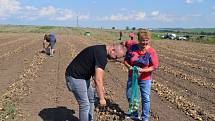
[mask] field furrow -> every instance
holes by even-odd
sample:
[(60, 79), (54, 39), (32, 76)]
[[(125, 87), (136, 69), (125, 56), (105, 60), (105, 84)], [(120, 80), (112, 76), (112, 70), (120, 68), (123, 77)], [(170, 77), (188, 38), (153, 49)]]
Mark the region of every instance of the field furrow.
[(153, 80), (153, 90), (157, 92), (159, 96), (164, 97), (165, 97), (165, 99), (177, 105), (178, 108), (183, 110), (186, 114), (187, 115), (188, 115), (195, 119), (195, 120), (202, 121), (204, 120), (211, 121), (215, 120), (215, 116), (214, 113), (210, 113), (204, 110), (200, 107), (196, 105), (191, 101), (188, 100), (181, 95), (178, 95), (177, 92), (174, 91), (170, 89), (164, 85), (161, 85), (163, 84), (156, 82), (158, 81)]
[(16, 47), (17, 46), (22, 42), (25, 41), (23, 42), (27, 42), (27, 40), (30, 41), (32, 41), (28, 39), (30, 38), (23, 36), (19, 36), (17, 37), (13, 37), (3, 40), (6, 42), (1, 41), (0, 47), (2, 48), (0, 49), (5, 48), (12, 46)]
[(1, 56), (0, 54), (0, 59), (5, 58), (9, 56), (10, 56), (21, 53), (21, 51), (22, 53), (24, 49), (29, 46), (37, 44), (41, 44), (42, 43), (38, 43), (38, 39), (31, 39), (33, 40), (27, 43), (23, 43), (17, 47), (11, 47), (3, 50)]
[(8, 33), (0, 33), (0, 40), (1, 44), (0, 45), (1, 47), (3, 43), (4, 44), (8, 42), (13, 41), (18, 38), (24, 37), (25, 34), (23, 33), (12, 33), (14, 34)]
[(176, 77), (192, 82), (193, 84), (197, 84), (198, 86), (202, 86), (206, 88), (215, 90), (215, 85), (213, 84), (213, 80), (209, 81), (207, 80), (210, 80), (206, 78), (201, 76), (197, 76), (192, 74), (187, 74), (187, 73), (182, 71), (182, 70), (174, 68), (175, 67), (170, 67), (165, 64), (165, 65), (162, 63), (161, 62), (159, 69), (160, 69), (165, 72), (168, 73), (169, 73), (175, 76)]
[[(29, 45), (24, 48), (21, 49), (23, 50), (19, 52), (21, 53), (13, 54), (13, 56), (8, 56), (4, 58), (1, 58), (0, 63), (0, 85), (1, 83), (0, 90), (0, 95), (4, 92), (11, 83), (13, 83), (13, 79), (18, 77), (18, 75), (22, 74), (24, 70), (29, 64), (34, 56), (35, 55), (40, 51), (41, 47), (37, 46), (34, 45), (37, 44), (41, 44), (39, 43), (40, 42)], [(36, 53), (35, 51), (36, 49)]]
[[(65, 71), (67, 66), (78, 53), (86, 47), (97, 44), (109, 44), (122, 42), (116, 39), (118, 38), (117, 30), (113, 30), (69, 28), (62, 27), (48, 30), (47, 31), (56, 33), (57, 40), (54, 57), (50, 57), (44, 53), (40, 53), (44, 33), (22, 33), (22, 31), (15, 33), (0, 33), (0, 96), (0, 121), (41, 121), (78, 121), (79, 113), (79, 107), (73, 93), (69, 92), (65, 83)], [(209, 45), (184, 41), (168, 40), (157, 40), (152, 42), (151, 45), (156, 51), (159, 59), (159, 68), (152, 74), (153, 82), (152, 80), (150, 121), (215, 121), (215, 87), (214, 83), (215, 79), (215, 45)], [(96, 99), (94, 121), (133, 121), (126, 118), (124, 113), (128, 111), (128, 103), (126, 97), (126, 90), (128, 71), (123, 62), (123, 58), (116, 61), (109, 61), (106, 67), (104, 80), (105, 92), (105, 96), (107, 103), (107, 107), (100, 107)], [(85, 32), (90, 32), (91, 36), (85, 36)], [(139, 111), (141, 114), (141, 105)], [(92, 80), (93, 86), (94, 81)]]
[(176, 58), (171, 58), (160, 53), (159, 54), (159, 58), (160, 56), (159, 60), (168, 62), (170, 64), (176, 64), (174, 65), (180, 68), (183, 68), (185, 70), (189, 70), (189, 72), (197, 73), (201, 73), (198, 75), (202, 75), (207, 74), (207, 77), (210, 78), (214, 77), (215, 69), (213, 68), (212, 68), (201, 66), (197, 64), (190, 63), (182, 60), (174, 59)]
[(196, 43), (183, 41), (167, 40), (159, 40), (157, 41), (152, 45), (157, 46), (164, 47), (174, 50), (181, 51), (183, 52), (196, 54), (200, 56), (202, 55), (204, 57), (212, 57), (214, 58), (215, 54), (214, 56), (215, 48), (214, 50), (214, 45), (210, 45), (206, 44)]
[[(40, 68), (42, 64), (45, 60), (45, 56), (42, 54), (39, 53), (34, 56), (32, 61), (29, 66), (25, 69), (24, 73), (18, 77), (19, 78), (15, 79), (16, 80), (12, 82), (15, 82), (11, 84), (7, 90), (2, 96), (0, 100), (0, 104), (1, 108), (0, 115), (1, 113), (0, 118), (2, 120), (9, 120), (13, 119), (17, 112), (16, 105), (23, 97), (24, 96), (28, 95), (29, 91), (29, 87), (25, 84), (29, 82), (29, 81), (33, 81), (39, 75), (37, 75)], [(8, 110), (9, 106), (14, 106), (14, 109), (8, 115)]]

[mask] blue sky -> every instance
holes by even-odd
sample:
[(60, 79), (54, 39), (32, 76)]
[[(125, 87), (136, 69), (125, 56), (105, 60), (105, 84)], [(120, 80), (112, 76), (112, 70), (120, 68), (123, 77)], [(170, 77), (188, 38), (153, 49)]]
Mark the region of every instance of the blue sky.
[(77, 26), (77, 20), (80, 27), (110, 28), (114, 27), (119, 28), (124, 28), (127, 26), (131, 27), (158, 28), (172, 28), (176, 27), (189, 28), (215, 28), (215, 0), (0, 0), (0, 24), (7, 24), (30, 25), (47, 25), (66, 26), (70, 26), (74, 27)]

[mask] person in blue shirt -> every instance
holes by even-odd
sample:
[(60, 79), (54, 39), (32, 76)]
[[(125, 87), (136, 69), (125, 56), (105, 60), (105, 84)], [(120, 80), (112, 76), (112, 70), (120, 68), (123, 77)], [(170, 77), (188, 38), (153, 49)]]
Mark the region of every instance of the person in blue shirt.
[[(45, 34), (43, 44), (43, 52), (46, 52), (46, 48), (47, 50), (49, 47), (50, 56), (53, 57), (54, 51), (54, 47), (56, 42), (56, 38), (54, 33), (49, 33), (51, 34), (46, 35), (48, 34)], [(49, 42), (48, 43), (50, 44), (46, 47), (45, 48), (45, 43)]]

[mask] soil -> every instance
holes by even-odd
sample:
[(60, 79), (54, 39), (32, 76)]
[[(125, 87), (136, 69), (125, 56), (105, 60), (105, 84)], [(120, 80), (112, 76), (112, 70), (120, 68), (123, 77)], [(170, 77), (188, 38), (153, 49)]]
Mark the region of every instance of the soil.
[[(66, 89), (64, 73), (67, 66), (75, 56), (79, 52), (84, 48), (90, 45), (98, 43), (112, 43), (109, 41), (104, 41), (92, 36), (88, 38), (78, 34), (69, 29), (60, 29), (56, 31), (57, 38), (56, 49), (54, 57), (50, 57), (46, 54), (41, 52), (42, 48), (43, 34), (35, 34), (31, 33), (19, 34), (14, 33), (0, 34), (0, 85), (1, 103), (5, 100), (5, 96), (15, 103), (17, 110), (17, 114), (14, 119), (9, 119), (15, 121), (78, 121), (78, 105), (72, 93)], [(184, 41), (165, 40), (156, 40), (151, 43), (153, 48), (155, 49), (159, 58), (159, 67), (153, 75), (153, 84), (151, 92), (151, 113), (150, 121), (193, 121), (197, 120), (201, 121), (215, 121), (215, 87), (214, 83), (215, 79), (215, 46), (188, 42)], [(128, 105), (125, 94), (127, 75), (127, 71), (121, 62), (116, 62), (110, 61), (105, 70), (105, 80), (104, 78), (107, 104), (106, 108), (101, 109), (99, 106), (96, 106), (95, 113), (95, 121), (131, 121), (131, 119), (126, 119), (124, 114), (128, 109)], [(109, 33), (104, 31), (104, 35), (109, 36)]]

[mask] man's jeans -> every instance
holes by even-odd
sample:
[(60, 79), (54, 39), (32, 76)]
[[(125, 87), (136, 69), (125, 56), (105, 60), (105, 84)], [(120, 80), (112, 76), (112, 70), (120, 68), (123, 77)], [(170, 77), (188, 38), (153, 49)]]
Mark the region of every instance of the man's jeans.
[[(150, 100), (151, 84), (151, 80), (139, 80), (138, 83), (140, 90), (141, 94), (142, 106), (142, 121), (148, 121), (149, 119), (150, 104)], [(131, 78), (128, 78), (127, 85), (126, 94), (128, 101), (131, 99), (132, 86), (132, 82)]]
[(68, 89), (73, 92), (76, 99), (79, 105), (79, 115), (80, 121), (93, 121), (94, 108), (95, 96), (95, 92), (91, 84), (90, 80), (78, 79), (76, 79), (70, 76), (67, 76), (66, 78)]

